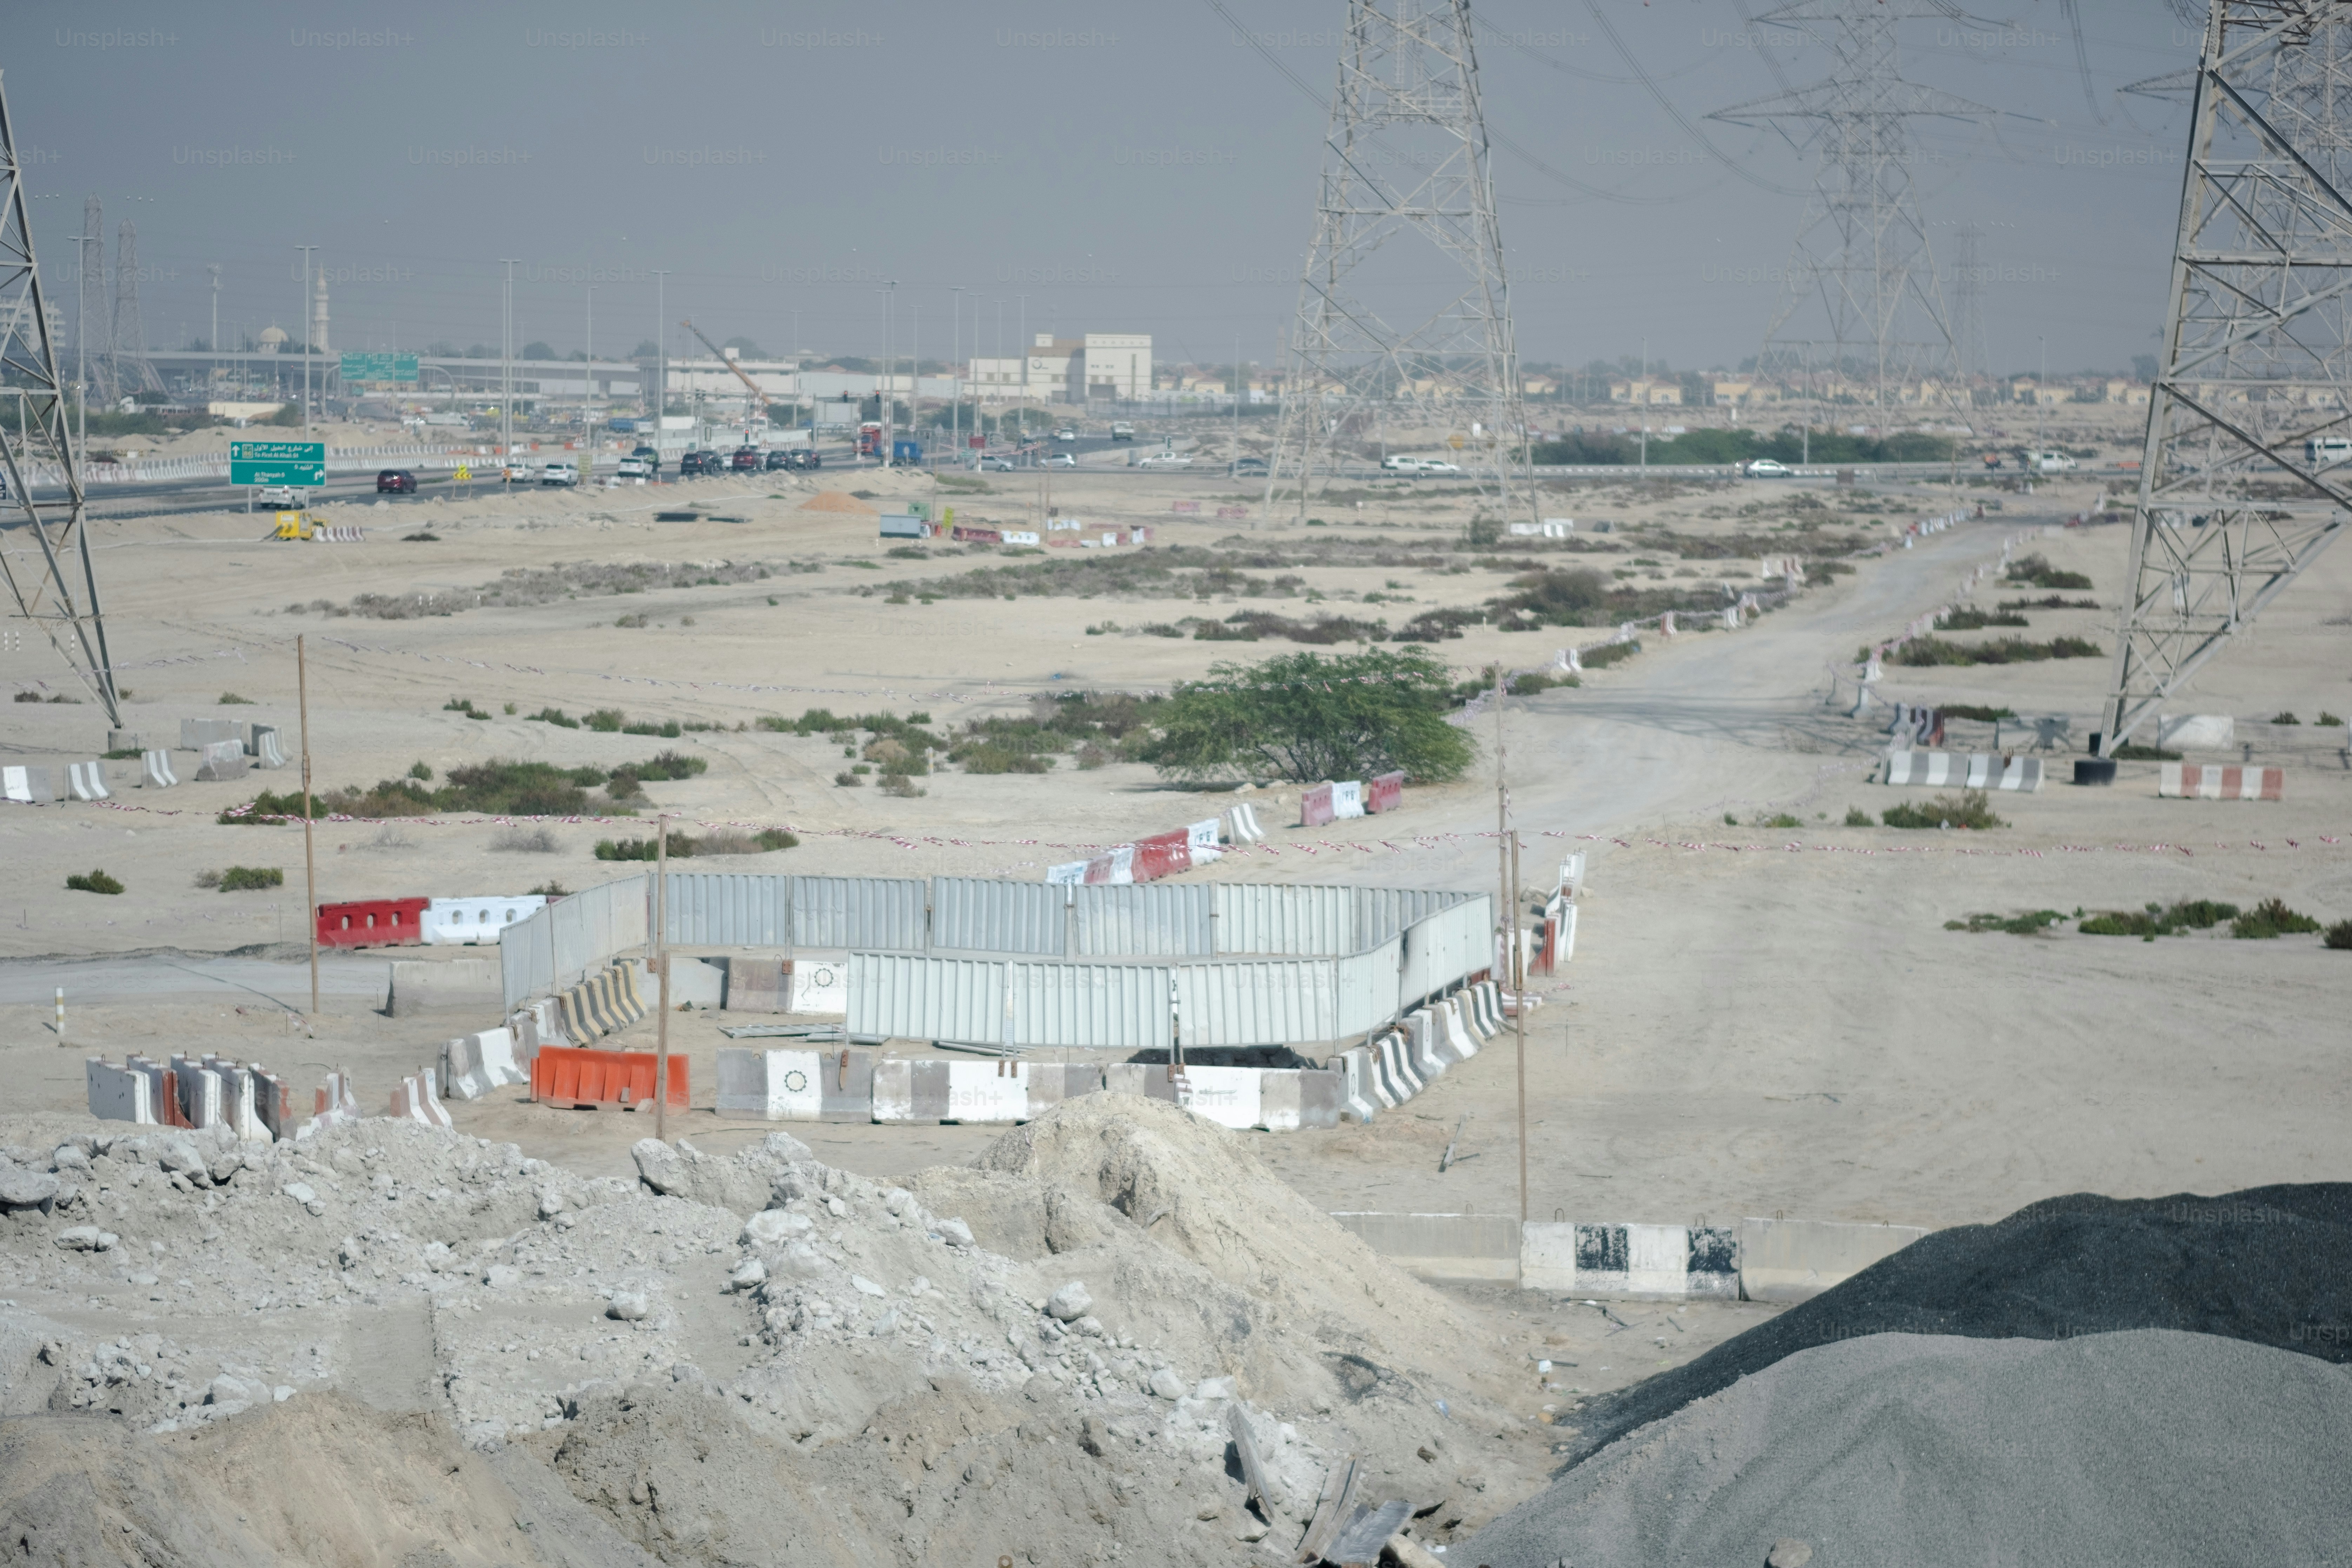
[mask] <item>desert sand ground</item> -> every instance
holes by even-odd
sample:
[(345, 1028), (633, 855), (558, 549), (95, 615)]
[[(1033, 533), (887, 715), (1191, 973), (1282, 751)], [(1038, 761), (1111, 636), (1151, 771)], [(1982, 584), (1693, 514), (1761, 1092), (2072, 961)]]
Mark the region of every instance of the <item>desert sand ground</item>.
[[(1738, 632), (1687, 636), (1506, 710), (1510, 801), (1531, 889), (1573, 847), (1593, 858), (1576, 953), (1528, 1020), (1529, 1209), (1539, 1217), (1664, 1220), (1774, 1214), (1937, 1225), (1989, 1218), (2054, 1192), (2149, 1194), (2339, 1177), (2347, 1087), (2336, 1054), (2345, 958), (2316, 940), (2019, 938), (1943, 929), (1969, 912), (2276, 896), (2325, 921), (2352, 917), (2352, 773), (2315, 742), (2294, 756), (2283, 805), (2158, 801), (2153, 763), (2126, 763), (2114, 790), (2072, 789), (2063, 756), (2042, 794), (1997, 799), (2009, 827), (1977, 835), (1843, 826), (1844, 813), (1919, 795), (1864, 782), (1884, 737), (1832, 702), (1828, 667), (1939, 603), (2008, 537), (2089, 508), (2098, 484), (1960, 491), (2003, 510), (1884, 556)], [(1139, 636), (1135, 627), (1246, 605), (1390, 617), (1491, 596), (1504, 573), (1377, 563), (1381, 553), (1465, 563), (1462, 503), (1400, 482), (1370, 487), (1303, 529), (1213, 475), (1058, 477), (1053, 504), (1092, 523), (1156, 525), (1157, 542), (1282, 552), (1330, 543), (1332, 563), (1280, 567), (1304, 580), (1292, 598), (923, 598), (923, 584), (1006, 561), (984, 546), (892, 559), (867, 513), (804, 510), (818, 490), (935, 498), (966, 518), (1022, 525), (1044, 504), (1025, 475), (950, 496), (921, 477), (827, 471), (814, 478), (333, 508), (369, 533), (362, 545), (274, 544), (236, 512), (100, 523), (98, 554), (131, 727), (158, 744), (198, 714), (296, 726), (294, 637), (308, 634), (311, 755), (322, 788), (502, 756), (611, 766), (672, 747), (708, 759), (700, 777), (646, 786), (651, 803), (698, 823), (792, 826), (801, 847), (723, 862), (727, 869), (1037, 877), (1051, 860), (1205, 816), (1224, 801), (1171, 789), (1133, 763), (1033, 776), (935, 773), (916, 800), (836, 786), (837, 744), (735, 725), (803, 710), (927, 712), (942, 727), (1069, 689), (1163, 689), (1212, 664), (1288, 648)], [(223, 1048), (276, 1064), (347, 1063), (372, 1096), (474, 1019), (393, 1020), (379, 1015), (383, 956), (334, 957), (318, 1016), (296, 968), (248, 992), (184, 973), (194, 954), (299, 956), (299, 830), (215, 825), (213, 815), (295, 774), (142, 792), (117, 763), (117, 806), (14, 807), (0, 823), (17, 870), (0, 1043), (27, 1110), (78, 1107), (83, 1050)], [(1259, 1141), (1262, 1156), (1322, 1207), (1517, 1212), (1513, 1047), (1507, 1037), (1402, 1111), (1364, 1127)], [(1194, 876), (1493, 889), (1495, 790), (1486, 762), (1464, 783), (1411, 791), (1400, 816), (1274, 837)], [(493, 853), (494, 826), (457, 818), (426, 825), (320, 824), (320, 899), (585, 886), (625, 868), (592, 859), (593, 840), (645, 827), (558, 824), (555, 853)], [(2181, 709), (2255, 718), (2346, 710), (2352, 558), (2336, 552), (2202, 675)], [(1752, 560), (1675, 562), (1623, 531), (1654, 521), (1687, 533), (1774, 527), (1798, 489), (1613, 481), (1563, 489), (1580, 544), (1624, 550), (1534, 557), (1666, 580), (1754, 574)], [(767, 563), (766, 579), (388, 620), (328, 612), (360, 595), (469, 596), (514, 569), (630, 562)], [(1888, 672), (1883, 691), (1904, 700), (1998, 703), (2094, 727), (2105, 659)], [(622, 1169), (639, 1119), (561, 1113), (498, 1098), (457, 1108), (461, 1126), (584, 1169)], [(968, 1155), (986, 1131), (822, 1127), (810, 1139), (824, 1159), (880, 1176)], [(10, 756), (56, 762), (95, 753), (104, 723), (92, 705), (0, 709)], [(2067, 529), (2025, 546), (2091, 576), (2103, 607), (2121, 588), (2127, 528)], [(1473, 628), (1435, 650), (1458, 668), (1541, 666), (1568, 635)], [(1874, 533), (1951, 504), (1941, 487), (1880, 487), (1860, 498), (1817, 492)], [(561, 729), (523, 719), (545, 706), (726, 725), (669, 740)], [(233, 862), (284, 867), (284, 889), (222, 895), (194, 878)], [(678, 1015), (671, 1037), (707, 1086), (719, 1018)], [(2033, 614), (2031, 636), (2112, 637), (2105, 609)], [(68, 689), (47, 649), (15, 647), (4, 667), (22, 689)], [(149, 953), (138, 979), (78, 984), (76, 959)], [(100, 866), (130, 884), (115, 900), (62, 890), (65, 874)], [(698, 1110), (673, 1129), (722, 1149), (746, 1134)], [(68, 1050), (51, 1032), (49, 986), (69, 990)], [(1256, 795), (1268, 826), (1295, 819), (1295, 791)], [(1196, 521), (1177, 501), (1247, 507), (1247, 519)], [(1463, 1117), (1465, 1162), (1440, 1176), (1436, 1158)]]

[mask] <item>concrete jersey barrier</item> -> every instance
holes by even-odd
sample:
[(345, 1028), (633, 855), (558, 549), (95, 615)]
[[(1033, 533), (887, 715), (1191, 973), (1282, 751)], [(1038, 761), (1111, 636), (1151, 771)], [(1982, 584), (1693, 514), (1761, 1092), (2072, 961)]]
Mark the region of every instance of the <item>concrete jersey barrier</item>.
[(1888, 785), (1918, 785), (2028, 793), (2038, 792), (2043, 781), (2042, 759), (2017, 755), (1960, 754), (1939, 752), (1902, 751), (1888, 754), (1883, 780)]
[(2158, 798), (2278, 801), (2283, 799), (2284, 772), (2283, 768), (2167, 763), (2160, 767)]
[(503, 1011), (504, 997), (501, 969), (496, 959), (463, 959), (445, 961), (407, 960), (392, 962), (386, 1010), (395, 1018), (436, 1009), (467, 1007), (497, 1015)]

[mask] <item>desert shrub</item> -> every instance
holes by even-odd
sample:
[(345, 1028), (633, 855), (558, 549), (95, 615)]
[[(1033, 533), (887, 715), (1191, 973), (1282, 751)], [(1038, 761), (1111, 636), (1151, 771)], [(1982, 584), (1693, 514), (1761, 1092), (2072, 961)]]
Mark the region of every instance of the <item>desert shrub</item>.
[(1922, 803), (1905, 802), (1880, 814), (1885, 826), (1902, 828), (1983, 830), (2006, 826), (2007, 823), (1992, 812), (1985, 791), (1964, 791), (1954, 796), (1938, 795)]
[(918, 798), (928, 793), (904, 773), (886, 773), (882, 777), (878, 787), (883, 794), (898, 798)]
[(253, 700), (247, 698), (233, 691), (224, 691), (216, 700), (218, 705), (253, 705)]
[(2106, 910), (2084, 919), (2078, 928), (2084, 934), (2153, 938), (2194, 930), (2207, 930), (2241, 915), (2237, 905), (2201, 899), (2190, 900), (2177, 900), (2169, 906), (2152, 901), (2137, 911)]
[(218, 873), (216, 886), (220, 891), (257, 890), (282, 887), (284, 883), (283, 868), (237, 866), (231, 866)]
[(1905, 667), (1998, 665), (2104, 656), (2103, 647), (2089, 639), (2062, 636), (2042, 644), (2017, 637), (2005, 637), (1978, 644), (1959, 644), (1927, 636), (1909, 641), (1895, 652), (1891, 662)]
[(2040, 910), (2010, 916), (1989, 913), (1971, 914), (1963, 921), (1949, 921), (1945, 923), (1945, 930), (1976, 932), (1999, 931), (2023, 936), (2036, 934), (2066, 918), (2060, 910)]
[(1850, 827), (1867, 827), (1875, 826), (1870, 815), (1858, 806), (1850, 806), (1843, 819), (1843, 825)]
[(1471, 739), (1444, 717), (1454, 702), (1445, 666), (1419, 647), (1327, 656), (1307, 652), (1278, 656), (1254, 666), (1225, 663), (1213, 667), (1206, 680), (1181, 684), (1157, 715), (1157, 733), (1133, 751), (1165, 776), (1191, 783), (1265, 773), (1303, 784), (1327, 779), (1362, 779), (1400, 768), (1417, 780), (1442, 782), (1459, 777), (1475, 755)]
[(469, 698), (453, 698), (444, 704), (444, 710), (458, 712), (470, 720), (488, 721), (493, 716), (488, 711), (478, 708)]
[(572, 718), (562, 710), (551, 707), (543, 707), (539, 712), (526, 717), (527, 721), (538, 721), (566, 729), (580, 729), (580, 721)]
[(2321, 921), (2290, 909), (2281, 899), (2274, 897), (2264, 900), (2252, 910), (2235, 919), (2231, 925), (2231, 937), (2241, 939), (2273, 939), (2284, 934), (2296, 934), (2320, 931)]
[(2112, 749), (2108, 754), (2117, 760), (2144, 761), (2179, 761), (2182, 757), (2180, 751), (2136, 743), (2125, 743)]
[(1999, 707), (1971, 704), (1950, 704), (1938, 707), (1937, 710), (1942, 716), (1987, 722), (2015, 719), (2016, 713), (2006, 706)]
[(754, 837), (763, 850), (772, 852), (797, 847), (801, 842), (795, 834), (784, 829), (772, 827), (761, 830)]
[(71, 890), (79, 890), (108, 895), (118, 895), (124, 891), (124, 884), (100, 868), (84, 874), (69, 874), (66, 879), (66, 887)]
[(1631, 658), (1642, 650), (1640, 639), (1631, 639), (1625, 642), (1606, 644), (1592, 649), (1582, 651), (1580, 655), (1580, 661), (1587, 670), (1603, 668)]
[(2324, 936), (2324, 944), (2327, 949), (2342, 951), (2352, 950), (2352, 920), (2345, 920), (2334, 923), (2327, 928)]
[(1790, 814), (1781, 813), (1759, 820), (1755, 826), (1769, 829), (1788, 829), (1802, 827), (1801, 819)]
[(2035, 553), (2011, 562), (2007, 572), (2007, 580), (2045, 589), (2078, 591), (2090, 589), (2093, 585), (2090, 578), (2084, 574), (2054, 568), (2044, 556)]
[(1975, 630), (1990, 626), (2023, 627), (2031, 624), (2024, 616), (2007, 610), (1989, 612), (1977, 606), (1961, 606), (1937, 618), (1936, 626), (1943, 630)]
[(707, 771), (708, 763), (705, 758), (688, 755), (673, 750), (665, 750), (645, 763), (631, 765), (628, 770), (641, 779), (653, 778), (674, 781), (681, 780), (700, 774)]
[(491, 838), (488, 847), (493, 852), (555, 853), (559, 847), (555, 836), (550, 828), (510, 826), (499, 829)]
[[(660, 857), (658, 837), (598, 840), (593, 848), (593, 857), (600, 861), (656, 861)], [(693, 858), (699, 848), (698, 841), (686, 834), (670, 834), (667, 840), (667, 854), (672, 858)]]
[(833, 783), (841, 787), (862, 787), (863, 779), (854, 773), (845, 770), (835, 773)]

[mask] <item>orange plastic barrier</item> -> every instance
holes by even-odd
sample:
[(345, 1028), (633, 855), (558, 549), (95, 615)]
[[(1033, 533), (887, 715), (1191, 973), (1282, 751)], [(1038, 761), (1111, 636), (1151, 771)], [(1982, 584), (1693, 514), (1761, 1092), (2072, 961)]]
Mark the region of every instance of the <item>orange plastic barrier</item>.
[[(574, 1106), (634, 1106), (651, 1102), (655, 1091), (656, 1058), (652, 1052), (604, 1050), (541, 1046), (531, 1065), (531, 1099), (541, 1103)], [(674, 1054), (668, 1058), (667, 1104), (682, 1110), (689, 1104), (688, 1065), (683, 1055)]]

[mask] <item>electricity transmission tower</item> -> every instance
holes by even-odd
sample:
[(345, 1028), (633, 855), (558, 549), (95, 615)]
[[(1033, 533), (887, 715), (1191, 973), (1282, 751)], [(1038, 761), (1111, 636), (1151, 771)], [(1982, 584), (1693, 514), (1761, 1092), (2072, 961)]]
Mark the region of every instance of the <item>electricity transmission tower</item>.
[(1980, 225), (1967, 221), (1956, 226), (1953, 264), (1949, 270), (1953, 285), (1950, 320), (1956, 367), (1964, 384), (1972, 384), (1974, 377), (1991, 374), (1991, 367), (1985, 316), (1983, 286), (1988, 273), (1979, 254)]
[(138, 293), (138, 269), (135, 224), (127, 218), (120, 225), (116, 257), (110, 365), (117, 395), (134, 390), (162, 391), (162, 382), (147, 355)]
[[(1532, 519), (1535, 501), (1508, 297), (1467, 0), (1350, 0), (1322, 164), (1313, 241), (1303, 271), (1266, 497), (1269, 510), (1278, 487), (1295, 483), (1302, 518), (1311, 496), (1385, 433), (1442, 443), (1497, 517)], [(1444, 279), (1433, 292), (1427, 279), (1433, 266)]]
[(1817, 157), (1816, 186), (1802, 213), (1781, 300), (1766, 330), (1757, 369), (1761, 375), (1797, 363), (1801, 343), (1832, 343), (1832, 379), (1854, 383), (1871, 405), (1885, 410), (1914, 396), (1922, 404), (1949, 403), (1957, 394), (1958, 355), (1917, 196), (1909, 121), (1930, 116), (1968, 121), (1995, 112), (1989, 108), (1902, 79), (1895, 29), (1904, 18), (1948, 13), (1873, 0), (1797, 0), (1755, 19), (1754, 26), (1801, 27), (1833, 55), (1833, 69), (1815, 84), (1716, 111), (1709, 119), (1778, 131), (1796, 147), (1811, 147)]
[(2129, 563), (2130, 596), (2122, 608), (2101, 749), (2110, 755), (2341, 534), (2352, 500), (2352, 470), (2338, 442), (2352, 432), (2352, 11), (2327, 0), (2212, 0), (2193, 86), (2192, 114), (2161, 367), (2151, 394)]
[[(47, 304), (34, 254), (19, 157), (0, 74), (0, 318), (9, 324), (0, 342), (0, 468), (5, 468), (7, 494), (2, 514), (23, 520), (23, 545), (0, 552), (0, 569), (21, 616), (40, 628), (119, 730), (120, 706), (100, 615), (89, 542), (80, 458), (69, 424)], [(63, 493), (45, 504), (33, 499), (35, 483)]]

